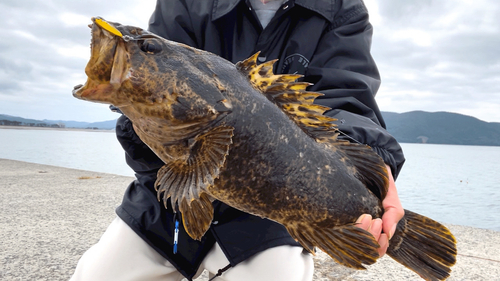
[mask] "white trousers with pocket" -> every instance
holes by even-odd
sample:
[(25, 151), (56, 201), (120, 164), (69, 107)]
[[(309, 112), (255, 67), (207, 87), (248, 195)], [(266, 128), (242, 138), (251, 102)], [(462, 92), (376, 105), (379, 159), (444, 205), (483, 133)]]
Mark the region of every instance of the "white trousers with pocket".
[[(118, 216), (110, 225), (102, 236), (98, 243), (93, 246), (82, 256), (70, 281), (107, 281), (111, 280), (130, 281), (180, 281), (185, 278), (163, 257), (152, 248), (125, 223)], [(268, 249), (229, 269), (213, 281), (253, 281), (257, 280), (264, 281), (311, 281), (313, 277), (314, 265), (312, 255), (303, 253), (302, 248), (284, 245)], [(230, 264), (217, 242), (205, 258), (200, 267), (197, 276), (206, 269), (212, 277), (221, 269)]]

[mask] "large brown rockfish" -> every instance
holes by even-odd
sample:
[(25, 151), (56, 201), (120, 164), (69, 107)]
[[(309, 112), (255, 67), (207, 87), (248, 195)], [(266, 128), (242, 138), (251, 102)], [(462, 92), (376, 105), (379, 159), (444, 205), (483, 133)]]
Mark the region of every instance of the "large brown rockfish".
[[(156, 184), (159, 200), (170, 198), (174, 206), (178, 205), (186, 231), (195, 239), (200, 239), (209, 228), (213, 215), (212, 200), (217, 199), (237, 209), (273, 220), (285, 226), (291, 235), (307, 249), (320, 248), (342, 265), (360, 269), (376, 261), (378, 244), (371, 234), (355, 226), (355, 221), (361, 214), (368, 213), (377, 219), (383, 215), (382, 201), (387, 193), (388, 178), (385, 164), (368, 146), (351, 143), (337, 139), (337, 131), (332, 118), (322, 115), (328, 108), (312, 103), (321, 94), (305, 91), (309, 83), (295, 82), (299, 75), (275, 75), (272, 71), (274, 61), (256, 65), (256, 55), (235, 65), (216, 55), (164, 39), (139, 28), (104, 21), (100, 18), (93, 18), (92, 31), (91, 57), (85, 70), (88, 77), (86, 84), (74, 87), (73, 95), (79, 99), (111, 104), (117, 107), (130, 119), (137, 134), (165, 163), (158, 173)], [(397, 261), (411, 269), (427, 280), (443, 280), (449, 276), (450, 268), (456, 261), (456, 240), (446, 227), (430, 219), (406, 210), (392, 238), (387, 253)]]

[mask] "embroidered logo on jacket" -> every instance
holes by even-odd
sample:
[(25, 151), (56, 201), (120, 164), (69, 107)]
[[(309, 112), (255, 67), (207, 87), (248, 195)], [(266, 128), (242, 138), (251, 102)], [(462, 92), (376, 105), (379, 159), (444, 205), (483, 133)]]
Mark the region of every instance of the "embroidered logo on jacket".
[(281, 73), (296, 74), (305, 74), (305, 72), (308, 66), (309, 62), (307, 58), (302, 55), (298, 53), (294, 53), (294, 54), (287, 56), (284, 61)]

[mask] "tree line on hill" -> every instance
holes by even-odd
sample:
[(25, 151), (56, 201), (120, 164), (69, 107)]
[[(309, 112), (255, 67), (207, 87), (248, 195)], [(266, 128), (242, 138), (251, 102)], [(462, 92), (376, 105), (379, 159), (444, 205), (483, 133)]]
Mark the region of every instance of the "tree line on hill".
[(40, 127), (59, 128), (65, 128), (65, 123), (49, 124), (43, 122), (37, 123), (29, 122), (25, 122), (9, 120), (0, 120), (0, 125), (9, 126), (16, 126), (35, 127)]
[(74, 121), (52, 120), (44, 120), (28, 119), (20, 117), (0, 114), (0, 125), (9, 126), (17, 126), (36, 127), (59, 128), (78, 128), (82, 129), (105, 130), (112, 130), (115, 128), (116, 120), (105, 121), (101, 122), (82, 122)]

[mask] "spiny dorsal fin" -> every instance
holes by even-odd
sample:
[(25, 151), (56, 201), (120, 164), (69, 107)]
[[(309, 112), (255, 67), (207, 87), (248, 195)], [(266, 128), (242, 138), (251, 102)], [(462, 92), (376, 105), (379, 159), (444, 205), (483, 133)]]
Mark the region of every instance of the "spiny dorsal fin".
[(385, 198), (387, 192), (388, 182), (387, 171), (383, 161), (368, 145), (356, 144), (337, 139), (339, 132), (335, 124), (332, 122), (337, 120), (322, 114), (331, 108), (314, 104), (314, 100), (323, 94), (305, 90), (311, 83), (295, 81), (303, 75), (289, 74), (273, 74), (273, 65), (278, 60), (273, 60), (257, 65), (258, 52), (249, 58), (236, 64), (237, 69), (247, 76), (254, 87), (261, 92), (271, 101), (281, 108), (305, 133), (319, 142), (326, 143), (334, 149), (341, 148), (336, 151), (346, 156), (350, 163), (356, 170), (357, 178), (363, 182), (375, 195), (381, 199)]
[(257, 65), (257, 58), (260, 52), (258, 52), (247, 59), (236, 64), (236, 68), (242, 72), (247, 75), (250, 81), (254, 87), (265, 94), (270, 85), (276, 85), (282, 83), (286, 84), (291, 83), (295, 81), (303, 75), (291, 74), (277, 75), (273, 73), (273, 66), (277, 59), (273, 60)]
[(324, 111), (331, 109), (324, 106), (313, 104), (315, 99), (324, 94), (306, 91), (306, 89), (311, 83), (295, 81), (303, 75), (293, 74), (273, 74), (273, 65), (278, 60), (273, 60), (257, 65), (257, 58), (260, 52), (258, 52), (249, 58), (236, 64), (237, 69), (247, 76), (254, 87), (265, 95), (270, 100), (280, 107), (296, 124), (310, 136), (320, 142), (324, 142), (329, 140), (336, 141), (337, 132), (334, 127), (337, 126), (331, 122), (336, 120), (323, 115)]

